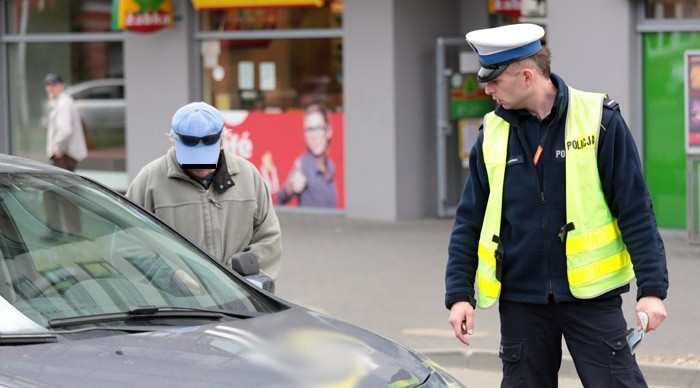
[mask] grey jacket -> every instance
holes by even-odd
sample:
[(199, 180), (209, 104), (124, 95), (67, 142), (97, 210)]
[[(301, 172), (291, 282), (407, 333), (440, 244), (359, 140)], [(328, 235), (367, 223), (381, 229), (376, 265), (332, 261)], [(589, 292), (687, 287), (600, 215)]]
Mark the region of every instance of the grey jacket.
[[(258, 258), (261, 270), (273, 279), (277, 277), (280, 268), (281, 248), (281, 234), (279, 222), (271, 201), (271, 196), (260, 174), (254, 165), (242, 158), (225, 151), (221, 153), (216, 174), (208, 188), (185, 174), (175, 159), (175, 148), (170, 148), (166, 154), (146, 165), (138, 174), (128, 188), (126, 196), (151, 212), (210, 254), (230, 267), (233, 255), (246, 251), (253, 253)], [(225, 166), (221, 165), (225, 158)]]

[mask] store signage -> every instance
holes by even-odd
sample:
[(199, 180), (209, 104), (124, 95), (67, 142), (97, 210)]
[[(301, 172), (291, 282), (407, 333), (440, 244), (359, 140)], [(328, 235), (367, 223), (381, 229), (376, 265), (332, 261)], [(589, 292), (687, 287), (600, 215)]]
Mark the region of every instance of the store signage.
[(521, 16), (521, 0), (489, 0), (489, 9), (490, 13), (495, 14), (501, 14), (509, 16), (517, 17)]
[(112, 29), (117, 30), (127, 30), (145, 33), (158, 31), (160, 29), (172, 27), (174, 18), (172, 0), (113, 0), (112, 7)]
[(325, 0), (192, 0), (193, 6), (197, 9), (211, 9), (253, 7), (323, 7)]

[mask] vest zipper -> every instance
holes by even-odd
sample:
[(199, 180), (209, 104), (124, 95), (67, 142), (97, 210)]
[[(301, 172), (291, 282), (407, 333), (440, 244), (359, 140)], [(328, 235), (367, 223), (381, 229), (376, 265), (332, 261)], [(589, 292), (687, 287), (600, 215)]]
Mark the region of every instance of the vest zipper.
[[(547, 163), (547, 157), (550, 155), (546, 155), (543, 164), (542, 184), (540, 187), (542, 210), (543, 208), (543, 220), (546, 255), (548, 265), (547, 270), (548, 295), (553, 295), (552, 270), (552, 264), (550, 240), (548, 237), (548, 230), (544, 190), (548, 164)], [(554, 121), (553, 119), (548, 125), (545, 134), (544, 148), (548, 150), (548, 145), (551, 141), (552, 136), (548, 136)]]
[[(517, 127), (517, 131), (521, 144), (521, 145), (527, 154), (530, 161), (533, 161), (531, 165), (537, 186), (540, 190), (540, 200), (543, 217), (543, 236), (545, 236), (545, 253), (547, 261), (547, 289), (548, 295), (553, 294), (553, 289), (551, 271), (551, 265), (550, 246), (549, 241), (546, 237), (547, 233), (547, 223), (544, 189), (544, 181), (540, 182), (539, 175), (530, 150), (522, 128)], [(543, 181), (546, 175), (546, 162), (543, 166)], [(544, 146), (545, 149), (550, 140), (547, 139)], [(552, 124), (550, 122), (547, 132)]]
[[(545, 200), (545, 194), (542, 188), (540, 194), (544, 217), (543, 222), (545, 241), (545, 246), (547, 262), (548, 263), (547, 270), (548, 295), (553, 295), (552, 272), (551, 248), (549, 239), (547, 236), (548, 230), (546, 213)], [(545, 163), (543, 166), (543, 183), (546, 176), (547, 165)]]

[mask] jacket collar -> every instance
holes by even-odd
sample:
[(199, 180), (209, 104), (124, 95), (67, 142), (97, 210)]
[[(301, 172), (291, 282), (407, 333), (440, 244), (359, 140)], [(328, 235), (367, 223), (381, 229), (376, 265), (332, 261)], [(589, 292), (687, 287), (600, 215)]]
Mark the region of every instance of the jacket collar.
[[(240, 173), (240, 169), (235, 159), (232, 155), (228, 155), (223, 149), (220, 153), (215, 172), (209, 187), (213, 187), (216, 192), (223, 192), (235, 185), (234, 176)], [(166, 155), (167, 165), (167, 174), (168, 178), (174, 178), (188, 180), (200, 185), (200, 183), (185, 173), (176, 159), (175, 154), (175, 147), (170, 147)]]

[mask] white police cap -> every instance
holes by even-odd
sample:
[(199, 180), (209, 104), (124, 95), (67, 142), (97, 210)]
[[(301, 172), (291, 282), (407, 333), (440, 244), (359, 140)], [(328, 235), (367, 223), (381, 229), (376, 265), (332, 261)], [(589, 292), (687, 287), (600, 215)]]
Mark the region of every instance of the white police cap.
[(479, 57), (482, 66), (477, 75), (478, 81), (483, 83), (493, 80), (504, 71), (508, 64), (532, 55), (542, 48), (540, 40), (544, 35), (544, 29), (540, 26), (528, 23), (522, 23), (472, 31), (466, 34), (466, 40)]

